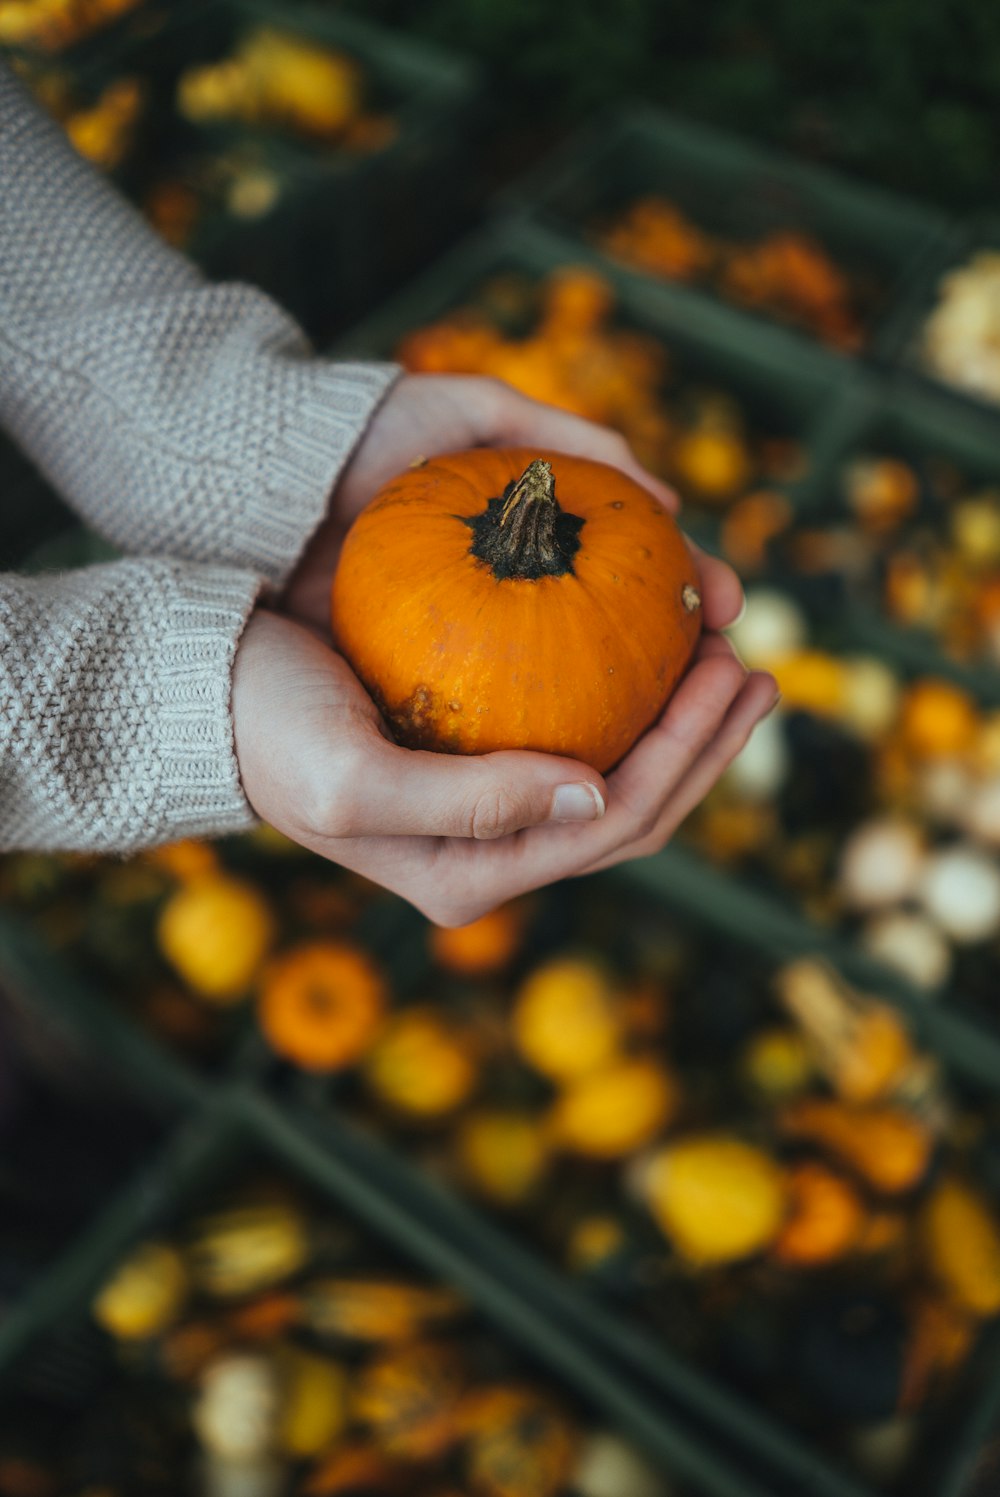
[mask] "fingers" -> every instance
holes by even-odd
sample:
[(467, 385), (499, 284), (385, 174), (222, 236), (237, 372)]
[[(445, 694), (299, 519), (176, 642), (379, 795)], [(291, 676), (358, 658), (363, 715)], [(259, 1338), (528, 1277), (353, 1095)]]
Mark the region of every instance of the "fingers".
[(500, 752), (474, 757), (406, 750), (388, 741), (359, 718), (355, 745), (329, 801), (316, 818), (316, 831), (331, 839), (390, 836), (466, 838), (476, 842), (495, 841), (522, 829), (546, 823), (594, 822), (604, 815), (607, 793), (603, 778), (592, 769), (572, 759), (526, 752)]
[(724, 639), (711, 635), (659, 722), (648, 732), (607, 780), (608, 801), (605, 816), (592, 824), (536, 826), (484, 849), (471, 842), (445, 844), (436, 850), (434, 905), (424, 911), (440, 923), (449, 924), (471, 919), (516, 894), (577, 873), (650, 836), (658, 826), (665, 803), (713, 741), (747, 675)]
[(490, 444), (546, 447), (575, 456), (590, 458), (616, 467), (649, 491), (672, 513), (679, 511), (679, 500), (674, 490), (646, 470), (635, 457), (627, 441), (619, 432), (563, 410), (528, 398), (499, 380), (488, 394), (489, 419), (482, 427), (481, 440)]
[(736, 573), (729, 564), (705, 552), (689, 538), (685, 536), (686, 543), (699, 568), (702, 584), (704, 625), (706, 629), (716, 631), (728, 627), (738, 618), (743, 607), (744, 597), (742, 585)]
[(757, 724), (772, 711), (778, 700), (777, 684), (769, 672), (751, 672), (728, 712), (716, 737), (666, 802), (655, 825), (647, 836), (632, 844), (621, 847), (613, 854), (583, 871), (596, 872), (624, 861), (653, 855), (662, 849), (683, 821), (705, 797), (745, 746)]

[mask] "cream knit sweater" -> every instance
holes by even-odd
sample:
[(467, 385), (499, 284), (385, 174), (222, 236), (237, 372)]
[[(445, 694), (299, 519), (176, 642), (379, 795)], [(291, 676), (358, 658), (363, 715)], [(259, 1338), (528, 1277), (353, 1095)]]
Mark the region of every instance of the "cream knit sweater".
[(239, 635), (260, 592), (280, 588), (324, 513), (332, 486), (397, 370), (387, 365), (330, 364), (313, 356), (297, 326), (263, 294), (245, 285), (208, 285), (188, 261), (165, 246), (130, 207), (80, 159), (0, 62), (0, 421), (89, 526), (137, 558), (39, 579), (0, 574), (0, 848), (127, 850), (181, 836), (227, 833), (251, 824), (253, 816), (240, 788), (230, 712), (231, 671)]

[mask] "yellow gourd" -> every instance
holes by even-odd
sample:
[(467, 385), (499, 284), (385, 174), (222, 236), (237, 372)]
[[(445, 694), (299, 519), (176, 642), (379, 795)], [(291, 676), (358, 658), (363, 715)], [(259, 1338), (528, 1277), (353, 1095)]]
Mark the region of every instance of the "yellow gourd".
[(380, 1100), (393, 1109), (415, 1118), (432, 1119), (447, 1115), (467, 1100), (476, 1085), (478, 1068), (468, 1050), (437, 1014), (429, 1009), (411, 1009), (402, 1012), (389, 1021), (365, 1060), (365, 1074), (369, 1087)]
[(161, 913), (157, 930), (158, 945), (164, 956), (190, 988), (199, 995), (221, 1005), (237, 1002), (246, 992), (260, 968), (276, 935), (273, 917), (265, 899), (253, 885), (228, 875), (211, 873), (191, 880), (173, 894)]
[(289, 1278), (303, 1266), (309, 1253), (308, 1227), (303, 1216), (293, 1205), (277, 1202), (234, 1207), (201, 1220), (192, 1234), (188, 1250), (188, 1259), (195, 1285), (205, 1293), (218, 1298), (238, 1297), (268, 1288)]
[(120, 1340), (141, 1340), (161, 1334), (174, 1322), (182, 1307), (187, 1293), (188, 1279), (182, 1258), (175, 1248), (165, 1243), (151, 1241), (141, 1244), (118, 1267), (96, 1296), (92, 1307), (94, 1317), (105, 1330)]
[(988, 1318), (1000, 1312), (1000, 1224), (981, 1194), (961, 1181), (945, 1178), (936, 1186), (926, 1203), (921, 1220), (921, 1238), (929, 1270), (955, 1304), (978, 1318)]
[(550, 1134), (557, 1147), (593, 1158), (612, 1159), (627, 1155), (653, 1140), (670, 1122), (676, 1111), (678, 1100), (677, 1084), (662, 1064), (651, 1059), (627, 1059), (585, 1076), (573, 1082), (557, 1101), (550, 1116)]
[(557, 1082), (567, 1082), (601, 1068), (616, 1055), (622, 1034), (610, 981), (600, 967), (587, 959), (564, 957), (550, 961), (530, 974), (517, 993), (512, 1019), (514, 1039), (522, 1055), (535, 1069)]
[(282, 1346), (275, 1354), (281, 1389), (281, 1399), (276, 1442), (282, 1454), (294, 1460), (316, 1456), (331, 1445), (344, 1429), (347, 1421), (348, 1378), (345, 1369), (329, 1359), (295, 1346)]
[(508, 1110), (493, 1110), (473, 1113), (462, 1122), (457, 1139), (458, 1156), (465, 1178), (478, 1192), (497, 1205), (509, 1207), (519, 1206), (529, 1198), (544, 1178), (550, 1158), (550, 1151), (543, 1126), (532, 1114)]
[(312, 1280), (304, 1292), (302, 1312), (304, 1323), (318, 1334), (367, 1343), (410, 1340), (439, 1323), (455, 1319), (462, 1311), (463, 1301), (450, 1289), (403, 1284), (390, 1280), (332, 1279)]
[(684, 1258), (699, 1268), (737, 1261), (760, 1252), (774, 1240), (782, 1224), (786, 1208), (786, 1188), (781, 1168), (766, 1153), (735, 1137), (719, 1134), (691, 1136), (663, 1149), (651, 1162), (646, 1184), (648, 1204), (658, 1224)]

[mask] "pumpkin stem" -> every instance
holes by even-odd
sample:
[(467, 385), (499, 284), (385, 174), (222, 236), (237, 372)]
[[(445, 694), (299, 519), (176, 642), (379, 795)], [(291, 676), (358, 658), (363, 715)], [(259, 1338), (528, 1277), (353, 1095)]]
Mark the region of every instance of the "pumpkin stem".
[(536, 580), (541, 577), (573, 574), (572, 559), (580, 545), (579, 532), (584, 523), (583, 518), (565, 512), (556, 499), (554, 475), (550, 464), (541, 458), (529, 463), (520, 478), (508, 486), (501, 498), (489, 500), (486, 512), (466, 521), (475, 533), (471, 553), (490, 565), (497, 579)]

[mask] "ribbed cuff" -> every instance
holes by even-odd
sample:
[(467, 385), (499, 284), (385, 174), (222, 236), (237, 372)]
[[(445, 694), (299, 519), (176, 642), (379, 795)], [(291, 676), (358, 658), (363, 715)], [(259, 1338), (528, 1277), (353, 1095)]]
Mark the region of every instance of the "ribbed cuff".
[(158, 824), (149, 842), (185, 836), (216, 836), (237, 832), (254, 825), (256, 818), (243, 793), (236, 759), (231, 708), (232, 673), (238, 643), (264, 581), (255, 574), (208, 566), (177, 567), (166, 610), (162, 647), (158, 658), (154, 688), (158, 718), (157, 742), (161, 776)]
[(376, 363), (334, 363), (323, 359), (287, 357), (282, 372), (280, 409), (273, 412), (276, 436), (268, 456), (267, 485), (246, 502), (247, 535), (252, 538), (254, 564), (277, 592), (285, 585), (307, 543), (326, 514), (332, 491), (375, 411), (401, 372), (397, 365)]

